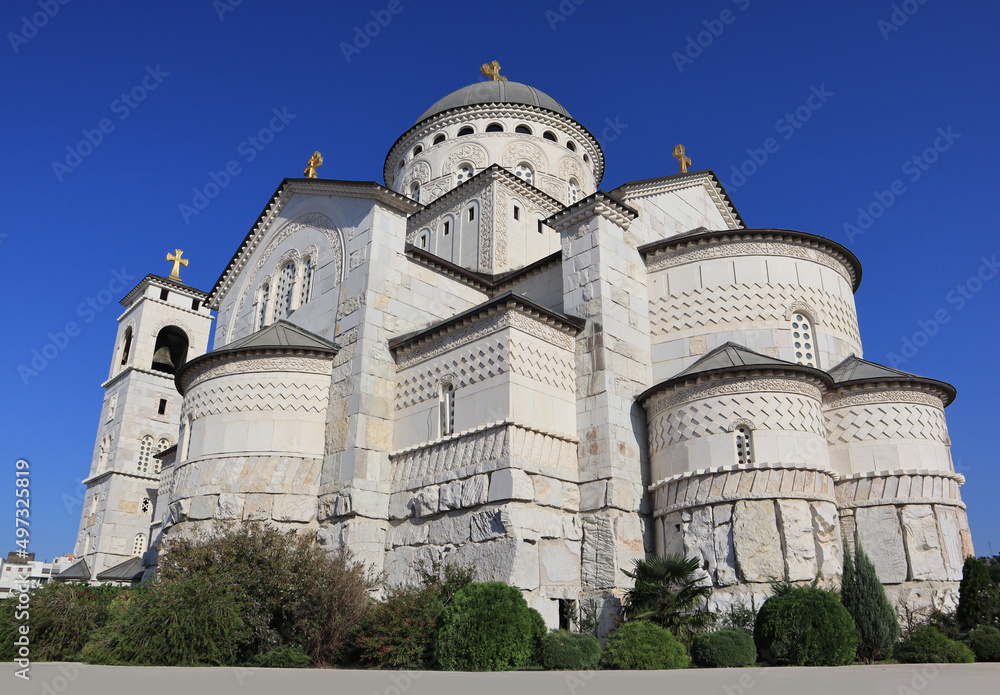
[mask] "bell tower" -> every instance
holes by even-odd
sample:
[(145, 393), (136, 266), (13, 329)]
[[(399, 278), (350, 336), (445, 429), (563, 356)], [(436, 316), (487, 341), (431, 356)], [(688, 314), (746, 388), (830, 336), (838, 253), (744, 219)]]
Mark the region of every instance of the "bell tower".
[(179, 267), (188, 263), (180, 250), (166, 256), (174, 265), (170, 278), (149, 274), (119, 302), (126, 308), (121, 314), (108, 378), (102, 385), (105, 392), (89, 475), (83, 480), (86, 490), (75, 554), (84, 561), (92, 579), (111, 568), (146, 553), (159, 482), (159, 453), (177, 444), (181, 398), (174, 384), (174, 375), (180, 366), (207, 351), (212, 319), (211, 311), (205, 304), (206, 292), (185, 285), (179, 278)]

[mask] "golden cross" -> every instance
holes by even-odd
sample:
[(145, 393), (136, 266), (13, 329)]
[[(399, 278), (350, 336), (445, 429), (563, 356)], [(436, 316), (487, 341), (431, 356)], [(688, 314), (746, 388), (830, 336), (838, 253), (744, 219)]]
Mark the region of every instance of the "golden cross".
[(679, 163), (680, 173), (687, 173), (689, 167), (692, 163), (691, 159), (685, 156), (685, 147), (681, 144), (679, 144), (673, 149), (672, 156), (678, 159)]
[(179, 274), (179, 267), (182, 265), (187, 267), (190, 260), (182, 258), (183, 251), (176, 248), (173, 254), (169, 253), (165, 256), (167, 261), (173, 262), (173, 268), (169, 278), (174, 280), (181, 281)]
[(319, 151), (315, 151), (309, 160), (308, 159), (307, 167), (304, 171), (305, 176), (309, 178), (317, 178), (317, 168), (323, 164), (323, 157)]
[(498, 61), (495, 60), (491, 63), (485, 64), (481, 66), (481, 72), (484, 76), (489, 78), (493, 81), (507, 81), (507, 78), (499, 74), (501, 67)]

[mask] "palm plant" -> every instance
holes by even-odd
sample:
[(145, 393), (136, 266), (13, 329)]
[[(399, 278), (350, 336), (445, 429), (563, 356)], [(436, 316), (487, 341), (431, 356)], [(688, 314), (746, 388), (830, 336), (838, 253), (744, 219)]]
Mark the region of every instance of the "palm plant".
[(711, 624), (715, 617), (700, 606), (711, 593), (711, 587), (699, 585), (696, 575), (699, 569), (699, 558), (686, 559), (678, 554), (634, 560), (632, 571), (622, 570), (624, 574), (634, 580), (634, 585), (624, 596), (622, 611), (625, 620), (649, 620), (669, 630), (684, 641), (694, 632)]

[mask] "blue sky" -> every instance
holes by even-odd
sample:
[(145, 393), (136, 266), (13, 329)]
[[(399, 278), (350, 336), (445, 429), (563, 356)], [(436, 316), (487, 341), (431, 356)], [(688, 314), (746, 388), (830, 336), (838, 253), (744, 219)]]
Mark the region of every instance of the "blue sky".
[[(956, 466), (969, 480), (963, 490), (978, 554), (1000, 551), (1000, 524), (994, 511), (1000, 476), (993, 447), (999, 377), (994, 367), (1000, 280), (993, 277), (997, 255), (998, 65), (999, 6), (991, 2), (891, 1), (775, 2), (732, 0), (681, 3), (523, 2), (283, 2), (189, 0), (161, 3), (7, 0), (0, 11), (2, 187), (7, 202), (0, 230), (0, 289), (6, 300), (6, 330), (0, 333), (2, 411), (0, 510), (13, 519), (14, 463), (20, 456), (32, 462), (32, 549), (45, 558), (72, 550), (80, 514), (79, 482), (88, 471), (115, 331), (122, 275), (129, 287), (149, 272), (167, 274), (166, 252), (181, 247), (192, 261), (183, 276), (190, 285), (209, 289), (283, 177), (299, 176), (314, 149), (325, 155), (321, 177), (380, 181), (386, 151), (428, 106), (447, 93), (479, 79), (478, 65), (497, 58), (505, 75), (551, 94), (602, 140), (607, 159), (606, 191), (625, 181), (676, 173), (671, 147), (683, 142), (695, 169), (715, 168), (749, 226), (795, 228), (829, 237), (851, 247), (865, 268), (857, 299), (866, 358), (953, 383), (960, 395), (947, 412)], [(234, 159), (239, 169), (197, 215), (183, 215), (181, 208)], [(288, 122), (265, 145), (247, 140), (270, 125), (276, 109)], [(59, 343), (36, 375), (21, 370), (54, 339)], [(13, 522), (0, 550), (13, 549)], [(74, 336), (60, 337), (69, 321), (80, 327)]]

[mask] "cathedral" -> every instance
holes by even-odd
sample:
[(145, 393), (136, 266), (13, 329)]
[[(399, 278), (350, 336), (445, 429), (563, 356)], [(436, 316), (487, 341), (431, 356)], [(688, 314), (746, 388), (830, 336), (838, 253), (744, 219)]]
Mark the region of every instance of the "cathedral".
[(845, 539), (863, 544), (897, 607), (953, 607), (965, 557), (974, 551), (943, 411), (957, 395), (951, 385), (864, 360), (854, 297), (862, 267), (850, 249), (812, 232), (748, 227), (712, 169), (691, 171), (682, 146), (674, 149), (680, 172), (601, 189), (605, 160), (599, 141), (554, 98), (526, 84), (506, 80), (495, 63), (482, 67), (487, 80), (454, 91), (430, 106), (388, 149), (381, 183), (321, 178), (317, 151), (302, 178), (283, 179), (206, 293), (179, 279), (187, 259), (174, 250), (171, 276), (148, 275), (124, 297), (76, 545), (75, 574), (97, 581), (130, 581), (155, 567), (157, 547), (171, 538), (209, 534), (224, 524), (252, 520), (307, 533), (329, 550), (344, 546), (394, 584), (414, 580), (420, 560), (473, 564), (478, 578), (514, 584), (554, 628), (576, 601), (592, 601), (609, 616), (629, 583), (622, 571), (649, 554), (679, 553), (700, 559), (702, 583), (714, 587), (709, 608), (722, 609), (736, 601), (759, 608), (773, 580), (838, 582)]

